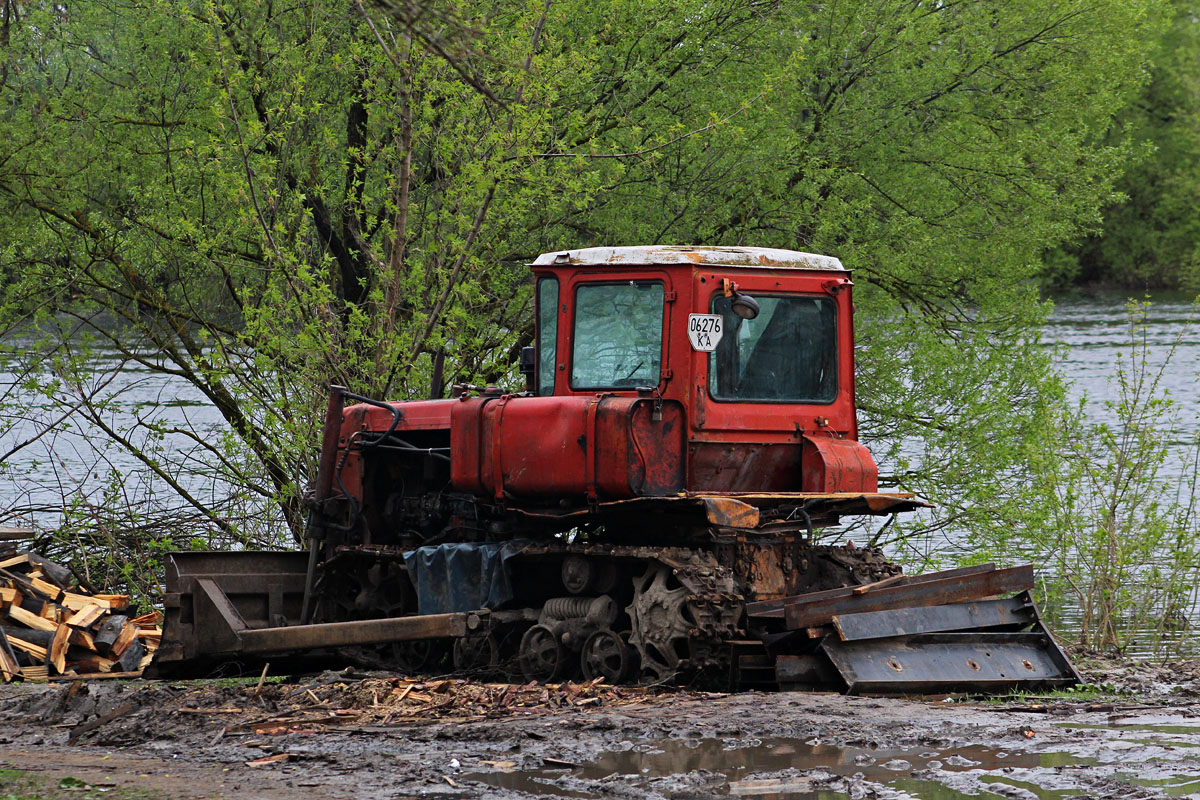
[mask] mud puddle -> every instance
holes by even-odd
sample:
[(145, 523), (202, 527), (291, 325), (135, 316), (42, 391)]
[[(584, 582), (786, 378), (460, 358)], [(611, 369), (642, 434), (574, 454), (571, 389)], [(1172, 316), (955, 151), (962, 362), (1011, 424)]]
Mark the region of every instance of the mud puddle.
[[(1059, 752), (1013, 752), (982, 746), (964, 746), (943, 750), (927, 748), (900, 749), (837, 746), (790, 738), (748, 739), (673, 739), (641, 744), (629, 750), (602, 753), (595, 761), (577, 765), (558, 763), (535, 769), (463, 774), (461, 779), (528, 794), (564, 797), (599, 798), (604, 795), (584, 788), (620, 781), (627, 786), (632, 781), (696, 773), (713, 777), (709, 787), (734, 795), (799, 800), (859, 796), (839, 779), (852, 778), (854, 784), (873, 783), (892, 787), (923, 798), (958, 798), (967, 796), (932, 779), (940, 773), (1043, 770), (1092, 764), (1093, 760)], [(1043, 800), (1052, 800), (1078, 792), (997, 776)]]

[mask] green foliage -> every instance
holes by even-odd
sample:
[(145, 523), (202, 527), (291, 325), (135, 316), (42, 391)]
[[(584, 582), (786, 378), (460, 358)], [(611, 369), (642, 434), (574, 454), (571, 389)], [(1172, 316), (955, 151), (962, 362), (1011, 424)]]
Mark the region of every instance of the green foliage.
[[(0, 330), (38, 331), (41, 345), (12, 354), (47, 405), (42, 424), (86, 424), (135, 456), (141, 472), (193, 514), (172, 538), (279, 541), (302, 527), (301, 490), (312, 472), (326, 383), (393, 398), (429, 397), (450, 381), (489, 382), (511, 377), (516, 354), (531, 339), (531, 293), (523, 263), (542, 251), (597, 244), (688, 242), (779, 246), (837, 254), (855, 271), (863, 435), (889, 465), (884, 486), (918, 491), (942, 505), (935, 525), (1009, 529), (1041, 496), (1027, 466), (1063, 395), (1036, 332), (1047, 311), (1034, 292), (1042, 252), (1095, 223), (1132, 148), (1101, 137), (1142, 80), (1148, 45), (1160, 31), (1162, 0), (1035, 0), (931, 5), (887, 0), (819, 4), (746, 0), (508, 2), (466, 5), (318, 2), (279, 5), (232, 1), (116, 0), (101, 5), (15, 4), (0, 44), (0, 273), (5, 279)], [(126, 431), (110, 423), (123, 398), (113, 377), (132, 366), (182, 381), (222, 415), (225, 432), (178, 430), (150, 414)], [(118, 359), (100, 364), (78, 341), (84, 331)]]
[(1162, 287), (1200, 290), (1200, 221), (1194, 211), (1200, 203), (1200, 25), (1193, 2), (1173, 0), (1172, 21), (1153, 60), (1151, 79), (1135, 102), (1120, 117), (1113, 135), (1133, 142), (1141, 156), (1116, 185), (1123, 197), (1104, 210), (1103, 229), (1074, 247), (1051, 252), (1047, 277), (1054, 283), (1097, 283), (1132, 288)]
[(1175, 477), (1164, 472), (1168, 445), (1179, 424), (1180, 410), (1165, 388), (1162, 379), (1181, 340), (1190, 332), (1190, 325), (1182, 326), (1177, 339), (1161, 362), (1153, 363), (1146, 337), (1148, 303), (1130, 303), (1128, 350), (1118, 355), (1110, 388), (1115, 399), (1105, 402), (1113, 423), (1085, 423), (1081, 407), (1054, 416), (1059, 438), (1032, 459), (1036, 481), (1050, 499), (1032, 510), (1019, 530), (996, 530), (980, 542), (991, 552), (1017, 552), (1036, 563), (1052, 576), (1051, 591), (1063, 593), (1079, 610), (1080, 618), (1073, 626), (1080, 646), (1120, 654), (1131, 646), (1165, 655), (1180, 645), (1196, 603), (1197, 570), (1200, 566), (1200, 516), (1196, 498), (1200, 442), (1193, 444), (1191, 470)]

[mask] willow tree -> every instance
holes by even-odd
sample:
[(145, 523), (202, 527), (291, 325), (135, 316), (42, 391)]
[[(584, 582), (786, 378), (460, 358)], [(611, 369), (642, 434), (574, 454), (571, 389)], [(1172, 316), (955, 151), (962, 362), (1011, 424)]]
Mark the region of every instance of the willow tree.
[[(207, 526), (235, 535), (270, 518), (301, 526), (300, 488), (311, 470), (324, 387), (332, 381), (393, 398), (430, 396), (451, 381), (501, 380), (531, 332), (524, 262), (541, 251), (589, 245), (664, 242), (773, 245), (837, 254), (857, 273), (864, 428), (889, 452), (889, 481), (967, 506), (990, 502), (979, 522), (1011, 523), (1021, 501), (1010, 483), (1038, 429), (1038, 412), (1059, 395), (1035, 331), (1045, 311), (1029, 286), (1041, 252), (1095, 219), (1125, 154), (1100, 136), (1141, 79), (1147, 41), (1155, 37), (1157, 0), (1024, 0), (1000, 5), (862, 0), (833, 4), (740, 0), (626, 3), (618, 0), (469, 3), (318, 0), (295, 4), (118, 0), (104, 4), (6, 4), (0, 44), (0, 268), (5, 274), (4, 324), (41, 332), (36, 359), (53, 358), (54, 373), (28, 383), (128, 449)], [(223, 439), (168, 430), (152, 418), (122, 430), (109, 413), (122, 399), (105, 392), (80, 344), (84, 330), (127, 363), (174, 376), (207, 397), (229, 426)], [(258, 499), (264, 516), (233, 522), (226, 497), (198, 493), (164, 443), (190, 436), (189, 462)]]

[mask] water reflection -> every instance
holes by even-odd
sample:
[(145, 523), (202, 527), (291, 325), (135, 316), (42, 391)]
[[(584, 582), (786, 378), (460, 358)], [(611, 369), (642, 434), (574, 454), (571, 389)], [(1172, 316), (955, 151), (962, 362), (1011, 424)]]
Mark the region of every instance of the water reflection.
[[(645, 779), (703, 771), (722, 775), (731, 795), (804, 799), (842, 795), (822, 788), (801, 773), (823, 771), (842, 776), (860, 775), (865, 780), (890, 785), (903, 780), (927, 785), (919, 797), (959, 797), (959, 793), (934, 781), (912, 777), (923, 770), (955, 772), (1009, 768), (1049, 768), (1092, 762), (1066, 753), (1012, 753), (980, 746), (946, 748), (898, 749), (862, 747), (842, 747), (795, 739), (731, 740), (694, 738), (665, 740), (636, 746), (628, 750), (603, 753), (595, 761), (572, 769), (546, 768), (507, 772), (463, 774), (462, 779), (479, 781), (497, 787), (534, 794), (595, 797), (577, 785), (610, 779), (613, 775), (641, 777)], [(797, 772), (784, 777), (754, 778), (750, 776), (786, 771)]]

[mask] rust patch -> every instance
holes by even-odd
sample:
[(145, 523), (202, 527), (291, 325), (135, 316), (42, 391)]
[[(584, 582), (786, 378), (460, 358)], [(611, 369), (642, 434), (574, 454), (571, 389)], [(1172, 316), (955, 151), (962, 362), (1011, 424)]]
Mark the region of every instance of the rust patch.
[(706, 517), (711, 524), (725, 527), (754, 528), (758, 526), (760, 519), (760, 513), (758, 508), (734, 499), (725, 497), (705, 497), (704, 501)]

